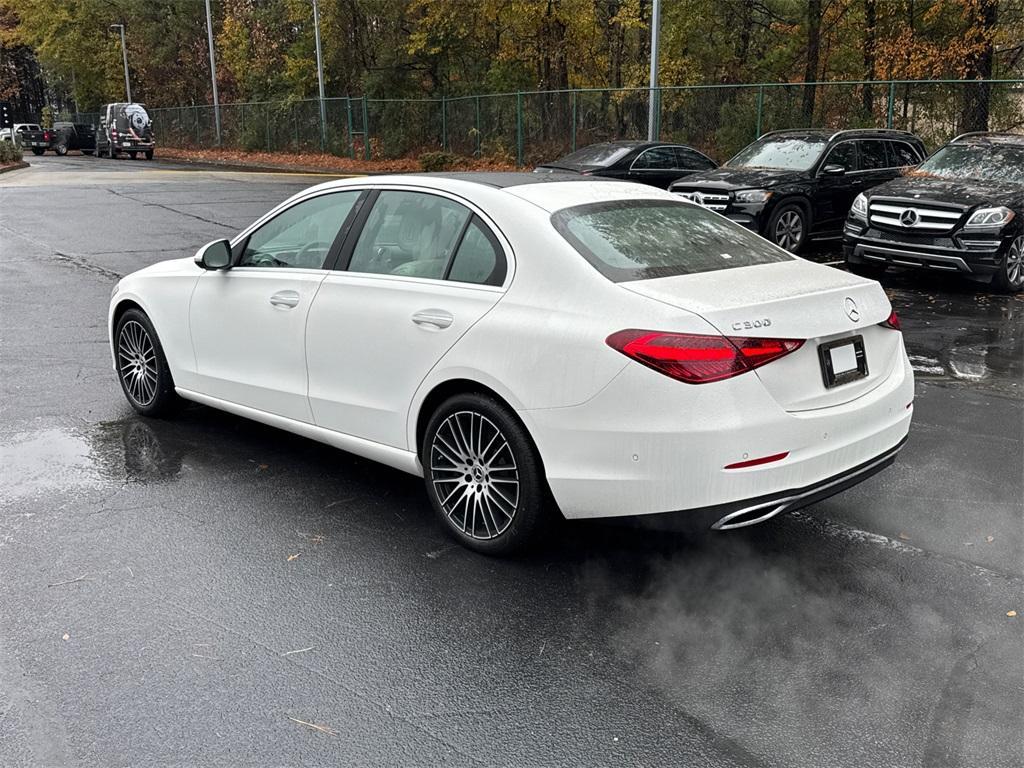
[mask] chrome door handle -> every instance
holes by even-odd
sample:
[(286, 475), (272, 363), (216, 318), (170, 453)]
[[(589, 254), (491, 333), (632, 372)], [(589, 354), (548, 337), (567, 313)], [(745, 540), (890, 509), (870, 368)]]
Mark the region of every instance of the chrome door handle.
[(273, 294), (270, 298), (270, 302), (273, 306), (281, 308), (293, 308), (299, 304), (300, 296), (296, 291), (286, 290)]
[(444, 310), (438, 309), (427, 309), (414, 313), (411, 320), (416, 324), (422, 327), (427, 327), (432, 326), (437, 329), (444, 329), (448, 327), (453, 323), (454, 319), (453, 315)]

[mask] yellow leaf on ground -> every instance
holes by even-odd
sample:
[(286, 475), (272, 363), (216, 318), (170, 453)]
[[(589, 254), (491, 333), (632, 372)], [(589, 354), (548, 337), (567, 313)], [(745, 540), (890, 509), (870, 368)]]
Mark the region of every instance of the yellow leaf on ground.
[(1008, 617), (1012, 618), (1017, 616), (1017, 612), (1015, 610), (1011, 610), (1006, 613), (1007, 617)]
[(296, 553), (288, 556), (287, 561), (290, 562), (296, 559), (300, 556), (301, 553)]

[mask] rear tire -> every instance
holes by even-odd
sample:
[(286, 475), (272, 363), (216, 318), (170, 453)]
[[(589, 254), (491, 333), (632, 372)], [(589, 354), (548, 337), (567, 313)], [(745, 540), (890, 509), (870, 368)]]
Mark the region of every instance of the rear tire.
[(784, 202), (775, 209), (769, 220), (765, 236), (772, 242), (792, 253), (799, 253), (807, 241), (809, 218), (803, 206), (795, 202)]
[(55, 151), (58, 156), (67, 156), (68, 149), (66, 144), (59, 144), (55, 147)]
[(465, 393), (448, 398), (432, 415), (424, 435), (421, 453), (426, 490), (436, 514), (449, 535), (468, 548), (489, 555), (507, 555), (527, 547), (541, 527), (547, 494), (542, 465), (528, 433), (510, 409), (493, 397), (475, 393)]
[(119, 318), (115, 331), (115, 353), (118, 378), (128, 402), (139, 414), (150, 417), (159, 417), (171, 414), (179, 404), (179, 399), (174, 389), (174, 383), (158, 336), (148, 316), (139, 309), (129, 309)]
[(37, 156), (40, 156), (44, 154), (45, 150), (40, 148), (32, 148), (32, 153)]
[(137, 156), (137, 152), (131, 151), (128, 152), (129, 156), (131, 160), (135, 160)]
[(1002, 292), (1009, 293), (1017, 293), (1024, 290), (1024, 234), (1017, 236), (1010, 244), (1006, 250), (997, 272), (994, 276), (992, 282), (993, 287)]
[(154, 151), (152, 150), (147, 150), (145, 153), (145, 159), (148, 160), (152, 160), (154, 155)]

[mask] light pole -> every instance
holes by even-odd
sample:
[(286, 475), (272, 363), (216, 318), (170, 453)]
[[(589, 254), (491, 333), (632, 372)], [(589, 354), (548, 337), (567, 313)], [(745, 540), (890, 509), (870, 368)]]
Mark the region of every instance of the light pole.
[(651, 31), (650, 87), (649, 94), (648, 141), (657, 141), (657, 125), (659, 108), (658, 79), (658, 66), (660, 35), (660, 20), (661, 0), (653, 0), (652, 10)]
[(121, 42), (125, 82), (127, 100), (130, 104), (132, 100), (130, 85), (129, 73), (126, 49), (125, 34), (125, 29), (123, 24), (111, 24), (108, 29), (118, 29), (120, 33), (120, 38)]
[(325, 96), (322, 61), (318, 6), (317, 0), (313, 0), (313, 10), (317, 67), (319, 91), (319, 103), (321, 134), (321, 151), (325, 151), (326, 141), (326, 129)]
[(218, 148), (221, 144), (221, 118), (219, 106), (219, 101), (217, 85), (216, 70), (213, 33), (212, 28), (212, 19), (210, 7), (210, 0), (205, 0), (205, 5), (208, 37), (209, 59), (210, 61), (212, 92), (214, 107), (216, 138)]

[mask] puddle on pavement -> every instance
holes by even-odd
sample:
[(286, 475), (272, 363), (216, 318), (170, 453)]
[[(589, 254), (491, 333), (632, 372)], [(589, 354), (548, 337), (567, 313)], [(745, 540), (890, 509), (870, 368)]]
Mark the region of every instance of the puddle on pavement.
[(951, 282), (913, 281), (896, 278), (885, 280), (887, 292), (902, 321), (908, 353), (916, 375), (921, 380), (940, 380), (1012, 395), (1024, 395), (1024, 297), (996, 294), (966, 281), (959, 285)]
[(176, 477), (182, 471), (184, 448), (179, 441), (160, 434), (158, 428), (138, 418), (74, 428), (50, 428), (18, 433), (0, 443), (0, 504), (50, 491), (73, 491), (99, 489), (130, 483), (143, 483), (163, 481)]

